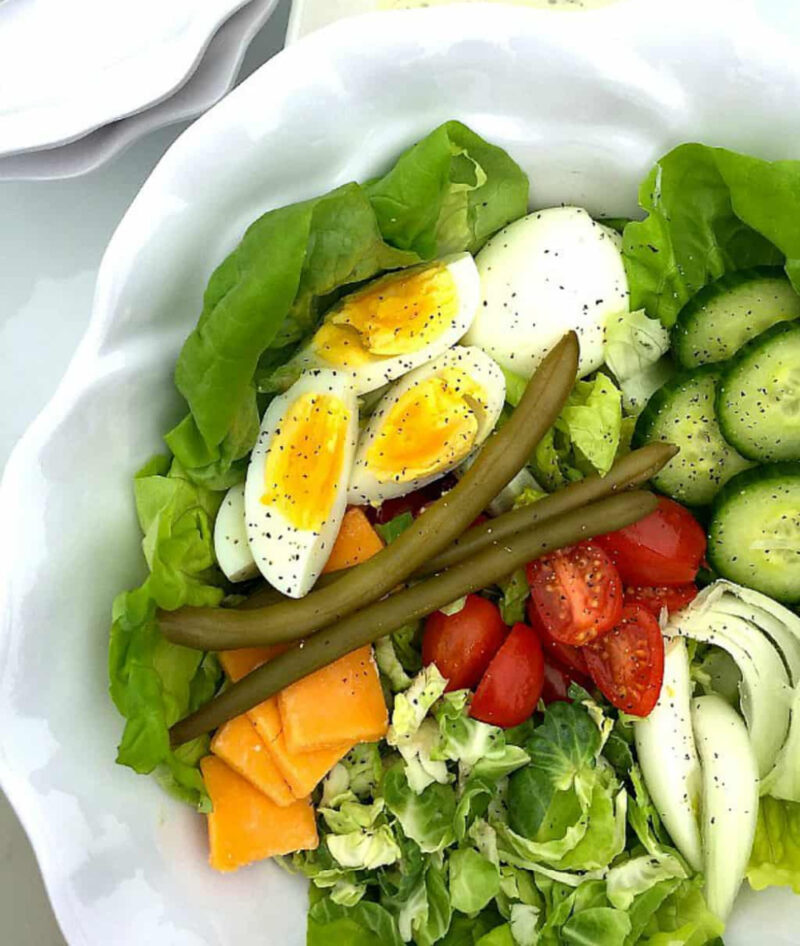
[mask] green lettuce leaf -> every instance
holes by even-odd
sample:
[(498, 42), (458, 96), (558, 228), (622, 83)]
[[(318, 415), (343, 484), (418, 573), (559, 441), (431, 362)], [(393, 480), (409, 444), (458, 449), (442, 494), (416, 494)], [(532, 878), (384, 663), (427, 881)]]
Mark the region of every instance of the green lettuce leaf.
[(479, 912), (491, 902), (500, 890), (500, 875), (499, 866), (491, 861), (473, 848), (461, 848), (453, 851), (449, 856), (450, 897), (453, 908), (467, 914), (473, 914)]
[[(577, 381), (556, 422), (539, 442), (530, 461), (530, 467), (537, 482), (552, 491), (594, 472), (607, 473), (624, 443), (623, 436), (622, 393), (607, 374), (598, 372), (592, 380)], [(525, 380), (505, 370), (507, 397), (511, 403), (522, 396)], [(530, 499), (540, 498), (535, 492)]]
[(409, 784), (402, 765), (395, 765), (386, 772), (383, 782), (383, 793), (387, 808), (398, 820), (405, 835), (416, 843), (423, 852), (429, 854), (443, 850), (455, 841), (454, 826), (456, 799), (453, 787), (435, 782), (429, 785), (420, 793), (415, 792)]
[(500, 926), (505, 926), (502, 917), (491, 906), (474, 917), (468, 917), (454, 914), (449, 931), (441, 942), (439, 946), (474, 946), (478, 943), (490, 932)]
[(493, 233), (526, 212), (529, 187), (527, 177), (505, 151), (485, 141), (460, 122), (450, 121), (438, 128), (417, 144), (408, 149), (384, 177), (369, 184), (367, 189), (381, 230), (386, 240), (396, 247), (414, 252), (425, 259), (465, 250), (475, 253)]
[(379, 671), (388, 683), (393, 693), (401, 692), (407, 689), (412, 684), (412, 679), (407, 673), (398, 657), (396, 649), (391, 635), (379, 639), (375, 644), (374, 652)]
[(606, 324), (604, 350), (605, 362), (613, 374), (621, 390), (623, 407), (627, 412), (639, 414), (654, 392), (664, 384), (675, 370), (672, 361), (664, 356), (668, 353), (670, 345), (668, 332), (658, 320), (649, 318), (642, 309), (613, 316)]
[(266, 392), (277, 388), (269, 379), (275, 368), (285, 363), (297, 344), (312, 332), (322, 311), (341, 290), (379, 274), (457, 250), (477, 250), (493, 231), (526, 213), (528, 188), (527, 177), (505, 152), (487, 143), (458, 122), (445, 123), (403, 154), (386, 176), (363, 187), (352, 182), (320, 197), (267, 212), (249, 227), (236, 249), (221, 263), (209, 279), (198, 324), (185, 343), (176, 365), (175, 382), (191, 413), (167, 435), (168, 445), (196, 480), (222, 490), (242, 476), (243, 460), (252, 446), (257, 432), (256, 383)]
[(669, 328), (683, 305), (703, 286), (730, 271), (755, 266), (785, 263), (787, 273), (794, 286), (800, 289), (800, 233), (795, 223), (800, 213), (800, 161), (767, 162), (723, 149), (685, 143), (661, 158), (639, 188), (639, 203), (648, 215), (644, 221), (628, 223), (623, 234), (623, 252), (631, 293), (631, 309), (643, 308)]
[(611, 907), (593, 907), (574, 914), (563, 926), (561, 932), (562, 942), (567, 946), (624, 946), (631, 927), (630, 920), (625, 912)]
[(687, 870), (679, 858), (671, 854), (656, 855), (642, 854), (617, 864), (610, 869), (606, 878), (607, 896), (612, 905), (621, 910), (627, 911), (638, 896), (649, 890), (661, 881), (675, 879), (687, 879)]
[(414, 518), (412, 512), (406, 511), (394, 517), (388, 522), (376, 525), (375, 529), (386, 544), (390, 544), (394, 541), (413, 524)]
[(535, 729), (526, 746), (531, 762), (510, 777), (508, 793), (508, 824), (495, 823), (501, 861), (531, 870), (550, 869), (559, 873), (577, 871), (579, 884), (581, 874), (606, 868), (624, 850), (626, 839), (627, 792), (619, 784), (612, 768), (601, 754), (610, 725), (599, 706), (589, 699), (590, 709), (578, 703), (555, 702), (548, 707), (542, 724)]
[(406, 691), (397, 695), (393, 710), (390, 728), (387, 737), (388, 744), (396, 746), (401, 739), (412, 735), (417, 731), (429, 710), (444, 692), (447, 681), (441, 674), (435, 664), (430, 664), (419, 673)]
[(683, 881), (666, 897), (661, 905), (652, 913), (638, 941), (643, 946), (705, 946), (705, 944), (715, 943), (724, 931), (724, 924), (709, 911), (702, 893), (702, 877), (698, 876), (690, 880)]
[(794, 892), (800, 894), (800, 804), (776, 799), (769, 796), (763, 796), (760, 802), (756, 834), (747, 873), (749, 884), (756, 890), (762, 890), (769, 886), (790, 886)]
[(157, 772), (162, 785), (182, 799), (206, 810), (209, 803), (197, 765), (207, 748), (208, 740), (202, 737), (173, 751), (169, 745), (168, 729), (173, 723), (211, 698), (221, 682), (221, 670), (214, 656), (168, 642), (160, 632), (155, 617), (156, 607), (172, 610), (183, 605), (218, 605), (225, 592), (214, 583), (222, 579), (215, 566), (212, 525), (220, 497), (186, 479), (179, 464), (155, 457), (137, 475), (134, 483), (137, 514), (143, 532), (142, 549), (151, 573), (140, 588), (120, 594), (114, 603), (109, 649), (110, 696), (126, 721), (116, 760), (140, 773)]
[(429, 859), (423, 875), (405, 902), (400, 904), (398, 916), (398, 925), (403, 940), (412, 940), (419, 946), (432, 946), (444, 937), (450, 926), (452, 915), (452, 904), (446, 881), (444, 867), (435, 859)]
[(340, 946), (345, 943), (349, 946), (404, 946), (395, 919), (387, 910), (377, 903), (363, 900), (350, 907), (336, 903), (326, 895), (311, 906), (308, 917), (307, 946)]
[(502, 619), (505, 624), (512, 626), (517, 623), (525, 620), (525, 608), (527, 600), (530, 595), (530, 589), (527, 579), (525, 569), (517, 569), (499, 585), (502, 595), (499, 604)]
[(619, 446), (622, 418), (620, 391), (606, 374), (598, 372), (593, 381), (580, 381), (576, 383), (555, 426), (567, 437), (578, 456), (588, 462), (593, 470), (605, 475), (612, 466)]
[(328, 835), (326, 842), (332, 856), (340, 866), (353, 870), (372, 870), (394, 864), (401, 857), (401, 851), (394, 838), (391, 828), (385, 824), (373, 827), (357, 828), (346, 833)]

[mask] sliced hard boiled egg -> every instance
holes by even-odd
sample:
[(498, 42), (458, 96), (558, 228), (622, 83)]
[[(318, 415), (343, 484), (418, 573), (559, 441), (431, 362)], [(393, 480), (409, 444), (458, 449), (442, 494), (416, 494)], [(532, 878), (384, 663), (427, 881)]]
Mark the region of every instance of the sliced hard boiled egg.
[(222, 571), (231, 582), (240, 582), (257, 576), (259, 571), (250, 549), (247, 533), (245, 515), (245, 485), (240, 483), (229, 489), (219, 509), (214, 526), (214, 545), (217, 562)]
[(482, 289), (481, 305), (463, 344), (477, 345), (493, 357), (501, 366), (528, 377), (567, 330), (575, 329), (580, 339), (579, 378), (603, 364), (604, 329), (607, 317), (629, 310), (629, 292), (617, 234), (593, 220), (583, 208), (559, 207), (535, 212), (507, 226), (488, 241), (477, 257)]
[(374, 390), (438, 356), (457, 342), (468, 330), (477, 311), (480, 293), (480, 282), (475, 262), (469, 253), (461, 253), (430, 263), (385, 275), (344, 298), (328, 313), (310, 341), (293, 360), (297, 369), (328, 368), (347, 374), (358, 396)]
[(250, 548), (257, 567), (270, 584), (288, 596), (299, 597), (308, 592), (324, 567), (338, 532), (345, 509), (347, 490), (358, 435), (358, 414), (355, 394), (346, 377), (331, 371), (317, 370), (304, 373), (289, 390), (271, 402), (265, 414), (258, 439), (252, 453), (245, 485), (245, 521)]
[(348, 494), (350, 503), (378, 502), (407, 494), (439, 478), (463, 462), (491, 433), (501, 412), (505, 396), (505, 382), (502, 372), (495, 362), (479, 349), (456, 346), (433, 361), (411, 372), (391, 386), (372, 415), (360, 438)]

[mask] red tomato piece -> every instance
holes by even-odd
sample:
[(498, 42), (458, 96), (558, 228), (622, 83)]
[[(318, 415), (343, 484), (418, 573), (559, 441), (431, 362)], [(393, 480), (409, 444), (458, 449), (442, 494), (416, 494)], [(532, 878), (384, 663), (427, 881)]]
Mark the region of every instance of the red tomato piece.
[(571, 702), (569, 695), (569, 689), (572, 682), (577, 682), (585, 687), (588, 680), (584, 679), (578, 679), (568, 670), (554, 661), (550, 660), (545, 655), (544, 668), (544, 677), (542, 693), (542, 699), (547, 704), (557, 701)]
[(541, 622), (552, 637), (560, 643), (579, 647), (589, 642), (612, 629), (620, 619), (623, 600), (622, 583), (615, 567), (604, 551), (591, 543), (583, 543), (546, 556), (527, 565), (527, 576), (531, 591), (531, 601)]
[(677, 585), (629, 587), (625, 589), (624, 598), (625, 604), (640, 604), (659, 618), (663, 607), (669, 613), (680, 610), (689, 604), (698, 595), (698, 589), (693, 583)]
[(505, 641), (492, 660), (478, 686), (471, 704), (470, 715), (484, 722), (506, 728), (518, 725), (531, 716), (542, 694), (544, 674), (544, 658), (539, 638), (531, 628), (519, 622), (512, 629)]
[(585, 658), (581, 648), (562, 643), (549, 632), (540, 618), (533, 601), (529, 598), (527, 609), (529, 622), (539, 637), (546, 657), (563, 668), (572, 672), (574, 680), (580, 677), (585, 681), (588, 677), (588, 669)]
[(650, 713), (657, 702), (663, 680), (664, 664), (664, 642), (658, 622), (652, 613), (637, 603), (624, 606), (621, 620), (612, 631), (585, 647), (585, 655), (591, 676), (600, 690), (613, 705), (624, 712), (642, 717)]
[(404, 513), (409, 512), (416, 518), (424, 509), (428, 505), (437, 500), (446, 492), (453, 488), (457, 481), (453, 476), (447, 475), (426, 486), (400, 497), (384, 501), (374, 513), (374, 523), (383, 524), (390, 522), (395, 517)]
[(686, 508), (669, 499), (661, 497), (657, 510), (637, 522), (618, 531), (595, 537), (592, 541), (604, 548), (616, 565), (625, 584), (635, 586), (656, 586), (682, 584), (693, 582), (706, 552), (706, 538), (705, 531)]
[(508, 630), (496, 605), (479, 595), (469, 595), (463, 608), (455, 614), (447, 615), (440, 611), (435, 612), (427, 618), (422, 643), (422, 657), (425, 665), (435, 663), (442, 675), (448, 679), (447, 690), (475, 687), (506, 638)]

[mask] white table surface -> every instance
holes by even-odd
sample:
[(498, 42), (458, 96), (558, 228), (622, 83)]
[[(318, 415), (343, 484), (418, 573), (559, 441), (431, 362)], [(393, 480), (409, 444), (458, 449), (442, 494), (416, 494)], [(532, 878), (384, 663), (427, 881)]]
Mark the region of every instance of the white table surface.
[[(154, 132), (98, 171), (71, 181), (24, 183), (0, 182), (0, 378), (0, 468), (4, 465), (15, 443), (53, 393), (89, 320), (95, 277), (106, 244), (127, 207), (156, 163), (186, 124)], [(0, 792), (0, 911), (3, 946), (64, 946), (64, 940), (53, 917), (29, 843), (10, 806)], [(254, 41), (246, 57), (240, 79), (248, 75), (283, 46), (290, 0), (280, 0), (279, 7)]]

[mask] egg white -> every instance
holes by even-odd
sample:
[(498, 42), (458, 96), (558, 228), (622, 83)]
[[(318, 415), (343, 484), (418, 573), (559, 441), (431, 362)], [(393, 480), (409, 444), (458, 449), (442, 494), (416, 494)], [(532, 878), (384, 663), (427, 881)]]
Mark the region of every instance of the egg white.
[(537, 211), (509, 225), (489, 240), (476, 259), (481, 279), (482, 293), (481, 306), (463, 343), (481, 347), (504, 368), (529, 377), (557, 341), (571, 328), (577, 332), (580, 342), (579, 378), (603, 364), (604, 329), (607, 317), (629, 310), (629, 292), (617, 234), (593, 220), (582, 207), (559, 207)]
[(244, 482), (230, 488), (224, 498), (217, 514), (214, 527), (214, 544), (216, 559), (221, 570), (232, 583), (240, 582), (257, 576), (259, 571), (250, 549), (245, 521)]
[[(346, 506), (347, 490), (358, 434), (358, 413), (356, 396), (347, 378), (330, 370), (315, 370), (304, 373), (290, 389), (270, 403), (263, 419), (258, 439), (251, 456), (245, 486), (244, 500), (247, 536), (251, 552), (259, 570), (271, 585), (290, 597), (301, 597), (309, 591), (324, 567), (339, 530)], [(335, 486), (333, 503), (320, 529), (303, 529), (295, 526), (274, 503), (266, 504), (262, 501), (265, 491), (265, 469), (268, 457), (282, 423), (296, 400), (306, 394), (330, 394), (340, 399), (349, 414), (346, 427), (343, 460)]]
[(455, 346), (431, 362), (412, 371), (391, 386), (370, 418), (359, 439), (348, 492), (348, 501), (353, 504), (375, 503), (405, 495), (440, 478), (465, 461), (461, 457), (432, 474), (407, 480), (379, 478), (367, 462), (368, 452), (378, 436), (390, 411), (405, 394), (420, 383), (452, 367), (461, 368), (484, 389), (486, 401), (485, 406), (477, 415), (478, 429), (472, 451), (478, 448), (495, 427), (504, 403), (505, 395), (505, 379), (498, 365), (479, 348)]
[[(374, 355), (368, 362), (349, 368), (327, 361), (322, 352), (315, 348), (313, 338), (292, 360), (299, 371), (311, 368), (324, 368), (336, 371), (347, 377), (359, 396), (375, 390), (438, 356), (459, 341), (469, 329), (477, 312), (480, 298), (480, 280), (475, 261), (469, 253), (460, 253), (438, 260), (450, 274), (454, 283), (457, 300), (456, 309), (439, 335), (418, 350), (394, 356)], [(430, 262), (418, 268), (424, 268), (435, 264)]]

